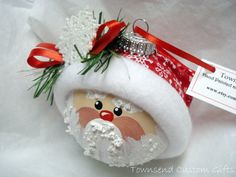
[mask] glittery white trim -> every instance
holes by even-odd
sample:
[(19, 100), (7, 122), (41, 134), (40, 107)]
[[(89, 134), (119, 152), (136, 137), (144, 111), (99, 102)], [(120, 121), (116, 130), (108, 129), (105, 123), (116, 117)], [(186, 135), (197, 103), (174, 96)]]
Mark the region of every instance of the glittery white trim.
[(65, 65), (69, 65), (80, 60), (80, 58), (74, 47), (74, 45), (76, 45), (82, 55), (82, 56), (86, 56), (88, 52), (92, 49), (92, 40), (95, 38), (97, 29), (99, 25), (96, 19), (94, 19), (92, 10), (86, 9), (87, 10), (82, 10), (75, 16), (70, 16), (72, 17), (66, 19), (66, 24), (64, 28), (64, 30), (59, 39), (59, 41), (57, 45), (57, 49), (58, 47), (61, 54), (62, 53), (63, 54), (63, 58), (65, 62)]
[(122, 158), (124, 161), (123, 153), (121, 148), (124, 143), (121, 133), (117, 127), (113, 124), (107, 121), (105, 121), (99, 118), (98, 118), (89, 122), (86, 126), (84, 130), (83, 138), (83, 142), (84, 154), (88, 156), (90, 156), (98, 160), (100, 160), (107, 163), (111, 166), (122, 166), (121, 161)]
[(84, 149), (84, 154), (108, 164), (110, 166), (115, 166), (119, 167), (139, 165), (149, 161), (155, 159), (166, 149), (167, 145), (166, 139), (164, 137), (161, 132), (157, 132), (157, 134), (150, 134), (142, 136), (138, 142), (132, 138), (128, 138), (124, 141), (118, 128), (111, 123), (100, 119), (95, 119), (89, 122), (85, 129), (81, 128), (78, 123), (79, 115), (73, 107), (72, 104), (72, 100), (71, 96), (67, 103), (67, 107), (64, 112), (64, 122), (68, 125), (66, 131), (73, 136), (76, 140)]

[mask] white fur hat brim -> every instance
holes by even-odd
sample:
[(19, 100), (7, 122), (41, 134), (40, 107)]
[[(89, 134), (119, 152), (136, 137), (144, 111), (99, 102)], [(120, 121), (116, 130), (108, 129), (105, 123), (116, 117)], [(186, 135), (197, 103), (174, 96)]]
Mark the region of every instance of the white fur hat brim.
[(75, 90), (82, 89), (95, 90), (115, 95), (130, 101), (150, 114), (155, 121), (157, 122), (164, 132), (168, 140), (168, 148), (161, 154), (159, 158), (168, 158), (177, 156), (183, 153), (187, 146), (191, 132), (191, 121), (187, 106), (179, 94), (169, 83), (147, 68), (129, 59), (119, 56), (121, 57), (113, 57), (110, 62), (108, 69), (103, 73), (91, 71), (84, 75), (78, 73), (83, 69), (85, 65), (79, 62), (66, 67), (57, 81), (54, 90), (56, 105), (62, 114), (66, 106), (66, 101), (70, 93)]

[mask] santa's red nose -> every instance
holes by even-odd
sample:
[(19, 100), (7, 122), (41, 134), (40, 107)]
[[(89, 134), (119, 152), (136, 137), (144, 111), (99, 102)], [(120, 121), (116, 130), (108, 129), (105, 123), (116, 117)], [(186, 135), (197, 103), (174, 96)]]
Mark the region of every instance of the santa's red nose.
[(102, 118), (104, 120), (108, 121), (112, 121), (114, 117), (112, 112), (111, 112), (107, 110), (104, 110), (100, 112), (100, 118)]

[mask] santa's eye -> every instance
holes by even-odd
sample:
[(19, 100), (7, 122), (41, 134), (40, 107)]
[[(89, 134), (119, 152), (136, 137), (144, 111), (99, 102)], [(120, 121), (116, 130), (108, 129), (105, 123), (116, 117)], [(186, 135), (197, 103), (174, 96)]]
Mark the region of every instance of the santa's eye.
[(122, 113), (122, 109), (119, 107), (115, 107), (113, 111), (115, 115), (120, 116)]
[(95, 105), (94, 105), (97, 110), (101, 110), (103, 106), (102, 102), (98, 100), (98, 101), (95, 102)]

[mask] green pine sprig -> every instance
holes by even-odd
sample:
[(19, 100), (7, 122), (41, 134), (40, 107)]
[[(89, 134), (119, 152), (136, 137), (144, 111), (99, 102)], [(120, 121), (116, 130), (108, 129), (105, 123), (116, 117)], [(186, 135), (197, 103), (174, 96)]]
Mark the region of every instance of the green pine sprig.
[(57, 65), (46, 68), (43, 71), (38, 77), (33, 80), (34, 84), (28, 89), (36, 88), (35, 89), (33, 97), (36, 98), (40, 96), (42, 94), (46, 94), (47, 96), (47, 98), (45, 99), (49, 100), (50, 98), (50, 103), (52, 106), (54, 98), (53, 88), (64, 67), (64, 64), (59, 64), (61, 65)]

